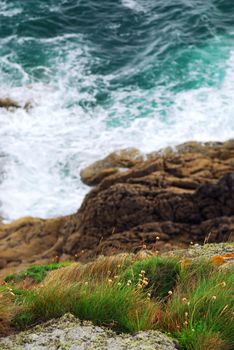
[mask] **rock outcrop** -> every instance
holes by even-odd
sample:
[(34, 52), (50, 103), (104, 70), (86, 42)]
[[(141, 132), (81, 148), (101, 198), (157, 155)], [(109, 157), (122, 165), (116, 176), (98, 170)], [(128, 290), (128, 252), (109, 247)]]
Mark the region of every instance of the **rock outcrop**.
[(20, 108), (20, 106), (17, 101), (14, 100), (10, 98), (0, 98), (0, 108), (10, 109), (11, 108)]
[(93, 186), (98, 184), (106, 177), (122, 171), (126, 169), (130, 168), (139, 163), (143, 161), (143, 156), (138, 149), (134, 148), (126, 148), (128, 149), (123, 149), (112, 153), (103, 159), (96, 162), (87, 167), (80, 172), (81, 179), (86, 185)]
[(0, 98), (0, 108), (3, 108), (12, 111), (19, 108), (23, 108), (24, 109), (28, 112), (32, 107), (32, 105), (30, 101), (27, 101), (22, 107), (16, 100), (6, 97), (8, 98)]
[(1, 276), (7, 271), (18, 271), (22, 268), (22, 264), (27, 265), (52, 259), (57, 257), (63, 259), (75, 258), (81, 260), (93, 259), (97, 254), (113, 254), (118, 252), (129, 251), (135, 252), (145, 246), (149, 249), (164, 251), (176, 248), (188, 247), (191, 241), (195, 243), (232, 241), (234, 229), (234, 139), (223, 143), (209, 143), (203, 144), (191, 142), (178, 146), (175, 151), (170, 148), (149, 154), (145, 160), (128, 160), (131, 167), (123, 172), (119, 171), (112, 173), (104, 170), (105, 176), (100, 175), (103, 171), (90, 176), (92, 182), (98, 183), (85, 198), (81, 207), (75, 214), (62, 218), (50, 220), (34, 219), (30, 218), (14, 222), (9, 225), (0, 225), (0, 267), (5, 270), (0, 271)]
[(158, 331), (143, 331), (139, 332), (134, 335), (124, 334), (117, 334), (110, 330), (102, 327), (95, 326), (90, 322), (81, 322), (73, 316), (69, 314), (65, 314), (62, 318), (50, 321), (42, 325), (37, 326), (30, 330), (14, 335), (0, 339), (0, 346), (1, 350), (13, 350), (24, 349), (31, 350), (36, 349), (45, 350), (68, 349), (79, 350), (83, 349), (96, 350), (121, 350), (125, 349), (132, 350), (175, 350), (180, 348), (177, 341), (170, 338), (166, 335)]
[(64, 217), (65, 218), (51, 219), (45, 220), (28, 217), (17, 220), (10, 224), (4, 224), (0, 223), (0, 277), (6, 274), (19, 271), (34, 263), (47, 263), (53, 261), (59, 254), (61, 257), (62, 247), (66, 240), (66, 235), (63, 234), (62, 228), (68, 218)]

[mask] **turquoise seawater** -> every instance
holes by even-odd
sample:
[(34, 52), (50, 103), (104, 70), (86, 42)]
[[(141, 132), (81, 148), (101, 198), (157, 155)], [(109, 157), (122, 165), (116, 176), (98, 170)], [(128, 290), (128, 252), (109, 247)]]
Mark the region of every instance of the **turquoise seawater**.
[(12, 112), (0, 109), (0, 212), (7, 221), (25, 215), (47, 217), (61, 215), (73, 212), (78, 208), (88, 188), (80, 182), (79, 172), (83, 167), (116, 149), (131, 146), (137, 147), (145, 153), (193, 139), (198, 141), (224, 140), (234, 136), (234, 0), (104, 0), (100, 1), (80, 0), (13, 0), (0, 0), (0, 97), (12, 97), (22, 104), (30, 100), (33, 107), (28, 113), (22, 109)]

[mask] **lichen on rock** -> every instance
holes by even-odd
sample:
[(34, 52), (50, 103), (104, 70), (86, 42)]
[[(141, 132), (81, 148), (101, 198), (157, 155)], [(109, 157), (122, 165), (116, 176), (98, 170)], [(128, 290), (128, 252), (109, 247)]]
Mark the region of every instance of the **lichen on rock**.
[(81, 322), (69, 313), (59, 319), (53, 320), (23, 332), (0, 339), (0, 350), (56, 350), (58, 349), (63, 350), (122, 350), (126, 349), (131, 350), (174, 350), (179, 349), (177, 341), (158, 331), (142, 331), (133, 335), (127, 334), (118, 334), (108, 329), (94, 325), (90, 322)]

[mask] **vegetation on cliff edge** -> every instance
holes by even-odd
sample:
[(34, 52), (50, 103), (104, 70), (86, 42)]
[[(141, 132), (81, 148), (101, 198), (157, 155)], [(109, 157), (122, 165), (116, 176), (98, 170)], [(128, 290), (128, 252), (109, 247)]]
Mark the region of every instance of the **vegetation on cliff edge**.
[[(191, 260), (187, 259), (183, 261), (177, 258), (161, 257), (156, 255), (144, 258), (135, 258), (131, 255), (123, 255), (108, 257), (101, 257), (95, 261), (86, 265), (75, 263), (49, 273), (40, 284), (36, 284), (27, 289), (14, 283), (5, 282), (0, 288), (0, 330), (2, 334), (12, 329), (19, 330), (64, 314), (70, 312), (82, 320), (90, 320), (97, 324), (108, 326), (120, 332), (132, 332), (149, 329), (158, 329), (165, 332), (178, 339), (183, 349), (190, 350), (231, 350), (234, 346), (234, 299), (233, 295), (234, 275), (232, 263), (221, 269), (218, 263), (223, 258), (211, 259), (202, 258)], [(45, 266), (41, 271), (46, 271)]]

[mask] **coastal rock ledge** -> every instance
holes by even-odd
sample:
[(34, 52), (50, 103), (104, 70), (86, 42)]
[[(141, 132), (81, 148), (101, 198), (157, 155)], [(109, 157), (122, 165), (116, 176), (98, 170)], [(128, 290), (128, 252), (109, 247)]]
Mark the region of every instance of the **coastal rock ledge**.
[(50, 321), (44, 324), (35, 327), (27, 331), (14, 335), (0, 339), (0, 346), (1, 350), (20, 350), (18, 349), (27, 350), (49, 350), (65, 349), (80, 350), (122, 350), (126, 349), (131, 350), (174, 350), (179, 349), (177, 341), (170, 338), (166, 335), (158, 331), (142, 331), (133, 335), (125, 334), (117, 334), (110, 330), (102, 327), (95, 326), (90, 322), (85, 321), (81, 323), (80, 321), (70, 314), (66, 314), (62, 318)]
[[(180, 145), (175, 149), (168, 148), (142, 157), (135, 149), (128, 154), (124, 151), (105, 159), (88, 168), (88, 176), (96, 185), (85, 198), (81, 207), (75, 214), (60, 218), (47, 220), (32, 218), (24, 218), (7, 225), (0, 224), (0, 276), (19, 271), (34, 263), (47, 263), (55, 259), (59, 260), (74, 259), (85, 261), (92, 259), (101, 254), (108, 255), (126, 251), (135, 253), (144, 247), (150, 250), (167, 251), (172, 249), (187, 248), (191, 243), (218, 242), (233, 241), (234, 223), (234, 139), (223, 143), (219, 142), (200, 143), (190, 142)], [(125, 170), (121, 171), (119, 167), (125, 165)]]

